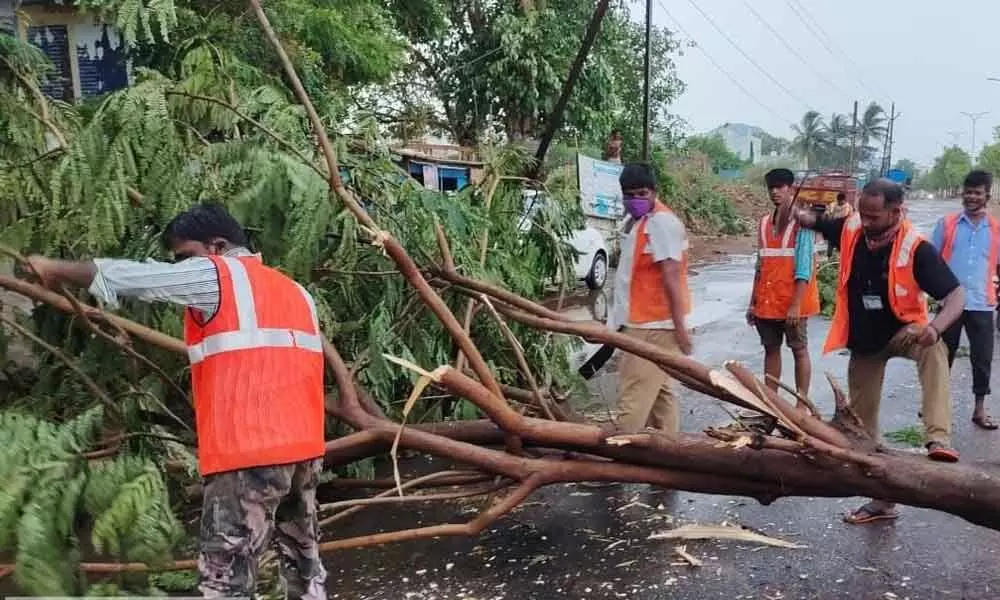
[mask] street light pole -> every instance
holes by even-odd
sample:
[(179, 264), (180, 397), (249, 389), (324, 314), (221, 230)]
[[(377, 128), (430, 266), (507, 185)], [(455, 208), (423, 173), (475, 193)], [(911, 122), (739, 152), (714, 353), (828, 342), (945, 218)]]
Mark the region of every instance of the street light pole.
[(970, 158), (975, 162), (976, 148), (976, 122), (981, 118), (990, 113), (987, 111), (976, 113), (971, 113), (963, 111), (960, 113), (970, 118), (972, 126), (971, 134), (972, 136)]
[(652, 0), (647, 0), (646, 4), (645, 25), (645, 43), (644, 66), (644, 87), (643, 108), (644, 112), (643, 121), (643, 140), (642, 159), (648, 162), (650, 151), (650, 122), (651, 118), (650, 109), (650, 90), (651, 68)]

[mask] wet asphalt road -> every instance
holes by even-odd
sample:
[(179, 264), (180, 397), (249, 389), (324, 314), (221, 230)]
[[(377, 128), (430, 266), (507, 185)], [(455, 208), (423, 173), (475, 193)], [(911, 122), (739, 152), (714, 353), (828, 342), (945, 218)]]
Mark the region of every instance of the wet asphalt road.
[[(897, 522), (860, 526), (845, 525), (839, 517), (864, 499), (786, 498), (766, 507), (748, 499), (658, 490), (645, 485), (625, 485), (603, 488), (570, 485), (545, 488), (477, 538), (447, 538), (337, 553), (329, 558), (327, 587), (332, 598), (469, 599), (575, 598), (697, 599), (1000, 599), (1000, 534), (935, 511), (903, 507)], [(729, 262), (697, 268), (692, 283), (698, 309), (694, 315), (696, 358), (712, 366), (734, 358), (759, 371), (763, 358), (755, 332), (742, 321), (752, 281), (750, 257), (733, 257)], [(954, 441), (965, 463), (1000, 464), (1000, 432), (985, 432), (971, 425), (971, 376), (968, 360), (959, 358), (953, 371)], [(672, 552), (678, 541), (646, 539), (652, 533), (687, 523), (740, 525), (807, 546), (794, 550), (723, 541), (686, 541), (687, 551), (705, 562), (701, 568), (686, 566)], [(438, 507), (373, 508), (344, 524), (337, 537), (468, 519), (481, 507), (469, 503), (443, 510)], [(918, 424), (919, 388), (913, 363), (894, 359), (887, 368), (881, 418), (883, 432)], [(819, 357), (828, 322), (818, 317), (808, 324), (813, 366), (812, 398), (826, 415), (832, 413), (832, 395), (822, 374), (827, 371), (846, 382), (846, 356)], [(683, 411), (682, 429), (693, 431), (729, 421), (717, 402), (679, 387)], [(589, 409), (597, 414), (616, 399), (615, 374), (603, 372), (593, 383)], [(927, 232), (936, 217), (958, 205), (927, 201), (910, 207), (910, 217)], [(584, 320), (602, 316), (606, 299), (598, 295), (569, 313)], [(786, 352), (785, 381), (791, 381), (791, 355)], [(993, 414), (1000, 416), (1000, 407), (992, 400)]]

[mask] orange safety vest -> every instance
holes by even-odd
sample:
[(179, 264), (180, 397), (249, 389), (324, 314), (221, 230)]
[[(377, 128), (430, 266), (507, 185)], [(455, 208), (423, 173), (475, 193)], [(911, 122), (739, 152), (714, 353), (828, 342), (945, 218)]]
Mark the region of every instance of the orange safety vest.
[(184, 334), (190, 360), (198, 443), (199, 469), (202, 475), (261, 466), (288, 464), (324, 455), (324, 365), (322, 341), (313, 299), (302, 286), (276, 270), (265, 266), (258, 257), (234, 257), (208, 256), (217, 268), (220, 287), (219, 310), (204, 324), (190, 308), (185, 311)]
[[(900, 322), (924, 325), (930, 323), (926, 295), (919, 286), (913, 271), (916, 250), (924, 239), (909, 220), (904, 220), (891, 249), (888, 278), (888, 297), (891, 310)], [(823, 350), (824, 354), (845, 348), (849, 337), (848, 282), (851, 273), (855, 250), (863, 235), (860, 216), (856, 213), (845, 222), (840, 240), (841, 260), (834, 316)]]
[[(996, 306), (997, 302), (996, 288), (993, 280), (995, 269), (998, 259), (998, 243), (1000, 243), (1000, 221), (991, 215), (987, 215), (987, 222), (991, 235), (989, 259), (986, 275), (987, 280), (985, 285), (987, 305)], [(963, 213), (961, 211), (945, 216), (943, 223), (943, 245), (941, 251), (941, 255), (945, 262), (950, 262), (953, 252), (958, 222)]]
[[(657, 200), (654, 212), (640, 220), (635, 237), (631, 278), (629, 289), (629, 301), (628, 322), (636, 324), (666, 321), (668, 326), (672, 326), (672, 313), (664, 285), (662, 267), (654, 261), (649, 244), (649, 237), (645, 230), (649, 219), (656, 213), (674, 213), (665, 205)], [(687, 239), (685, 238), (680, 269), (681, 294), (683, 294), (685, 315), (690, 314), (692, 305), (687, 276), (688, 266), (688, 256)]]
[[(785, 319), (794, 297), (796, 283), (795, 278), (795, 260), (796, 242), (799, 226), (791, 217), (788, 224), (780, 235), (775, 233), (772, 226), (772, 215), (768, 214), (760, 221), (758, 241), (759, 245), (760, 273), (755, 281), (753, 314), (760, 319)], [(814, 252), (812, 273), (800, 308), (802, 317), (814, 316), (820, 312), (820, 303), (815, 256)]]

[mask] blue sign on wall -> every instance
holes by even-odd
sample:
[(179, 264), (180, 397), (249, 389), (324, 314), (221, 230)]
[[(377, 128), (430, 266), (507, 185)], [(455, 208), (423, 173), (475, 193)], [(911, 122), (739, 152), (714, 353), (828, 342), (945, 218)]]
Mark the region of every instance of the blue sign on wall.
[(905, 183), (908, 177), (907, 173), (905, 171), (898, 169), (890, 169), (886, 174), (887, 178), (897, 183), (901, 184)]

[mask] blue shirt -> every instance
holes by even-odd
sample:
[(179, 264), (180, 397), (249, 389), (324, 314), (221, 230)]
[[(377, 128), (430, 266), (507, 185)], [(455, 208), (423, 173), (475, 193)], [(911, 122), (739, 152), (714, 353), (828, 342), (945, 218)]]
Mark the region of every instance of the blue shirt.
[[(965, 311), (991, 311), (995, 309), (987, 303), (987, 283), (992, 286), (992, 277), (996, 270), (996, 264), (989, 264), (992, 245), (1000, 242), (1000, 240), (992, 240), (988, 219), (984, 216), (976, 225), (963, 212), (956, 225), (955, 238), (952, 248), (952, 256), (947, 263), (965, 290)], [(939, 219), (935, 226), (930, 240), (940, 253), (944, 243), (944, 219)]]
[(799, 228), (796, 239), (795, 250), (795, 269), (794, 276), (797, 281), (809, 281), (812, 275), (815, 231), (804, 228)]

